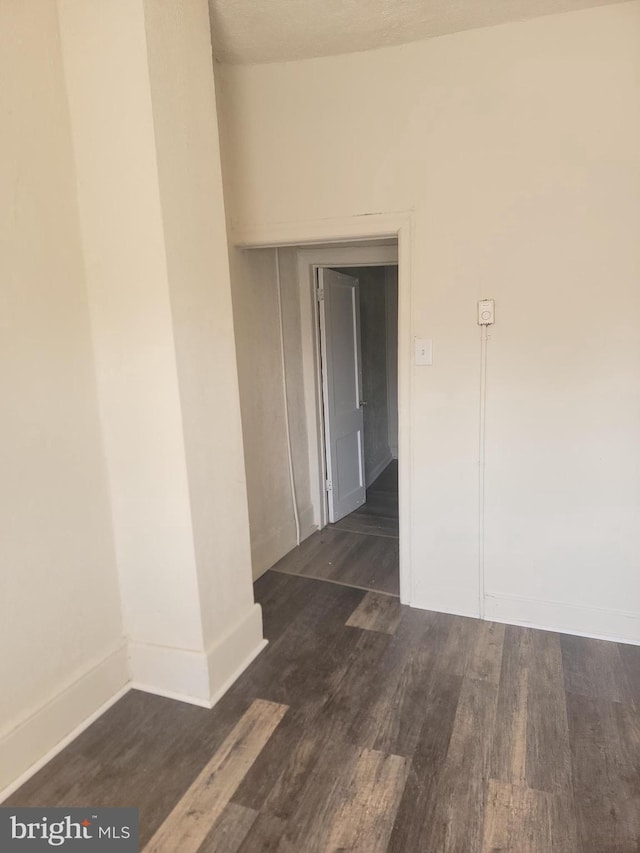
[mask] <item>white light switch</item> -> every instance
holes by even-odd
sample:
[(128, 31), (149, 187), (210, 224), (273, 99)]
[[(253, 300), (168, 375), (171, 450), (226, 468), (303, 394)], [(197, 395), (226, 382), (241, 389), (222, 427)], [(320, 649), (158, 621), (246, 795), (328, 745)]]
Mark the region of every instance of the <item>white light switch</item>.
[(432, 340), (428, 339), (415, 338), (415, 364), (421, 366), (428, 365), (432, 365)]

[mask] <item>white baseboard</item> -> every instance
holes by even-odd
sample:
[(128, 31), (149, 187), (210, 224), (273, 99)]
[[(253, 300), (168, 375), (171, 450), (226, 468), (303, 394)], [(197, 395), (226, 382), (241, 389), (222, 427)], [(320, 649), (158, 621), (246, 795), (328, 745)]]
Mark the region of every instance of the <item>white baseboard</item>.
[(259, 604), (253, 604), (243, 616), (206, 654), (167, 647), (131, 642), (121, 646), (83, 674), (41, 707), (0, 737), (0, 803), (7, 798), (71, 742), (132, 688), (209, 708), (218, 701), (267, 644), (262, 632), (262, 612)]
[(209, 695), (210, 707), (216, 702), (267, 644), (263, 637), (262, 610), (258, 603), (254, 603), (244, 616), (208, 650), (207, 655), (210, 690)]
[(627, 612), (610, 610), (588, 606), (526, 598), (506, 594), (488, 593), (485, 598), (485, 619), (568, 634), (631, 644), (640, 645), (640, 615)]
[(129, 690), (129, 677), (126, 648), (122, 645), (84, 673), (50, 700), (0, 738), (0, 803), (8, 797), (90, 725)]
[(259, 604), (254, 604), (206, 653), (133, 642), (129, 642), (129, 657), (133, 688), (146, 692), (210, 709), (265, 646), (262, 630), (262, 612)]
[(368, 488), (394, 459), (390, 449), (383, 459), (372, 468), (366, 471), (366, 487)]
[(207, 657), (205, 653), (152, 644), (140, 643), (129, 641), (129, 659), (133, 688), (153, 694), (210, 708), (210, 697), (208, 665)]

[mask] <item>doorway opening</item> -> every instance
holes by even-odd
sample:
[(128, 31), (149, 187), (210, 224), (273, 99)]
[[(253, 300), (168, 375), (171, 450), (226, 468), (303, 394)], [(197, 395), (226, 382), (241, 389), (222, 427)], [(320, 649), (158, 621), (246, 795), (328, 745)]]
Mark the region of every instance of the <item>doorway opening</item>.
[(397, 265), (317, 269), (318, 291), (327, 507), (329, 522), (340, 529), (362, 534), (398, 537), (397, 344)]
[(298, 255), (302, 312), (310, 321), (306, 358), (307, 420), (312, 461), (311, 480), (317, 477), (316, 524), (319, 529), (278, 562), (272, 569), (399, 596), (398, 401), (398, 256), (396, 243), (387, 245), (300, 249)]

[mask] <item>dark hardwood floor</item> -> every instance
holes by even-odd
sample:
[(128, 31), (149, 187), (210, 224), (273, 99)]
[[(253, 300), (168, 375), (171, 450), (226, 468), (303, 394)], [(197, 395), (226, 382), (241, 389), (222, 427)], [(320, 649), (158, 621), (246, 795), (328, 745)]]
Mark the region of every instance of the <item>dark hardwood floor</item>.
[(367, 590), (371, 590), (399, 596), (398, 474), (397, 461), (392, 461), (368, 489), (365, 504), (336, 523), (316, 532), (285, 556), (273, 567), (273, 571), (339, 583)]
[(8, 800), (7, 806), (137, 806), (140, 810), (141, 840), (147, 851), (221, 853), (358, 851), (373, 853), (635, 853), (640, 850), (640, 648), (410, 609), (389, 596), (270, 571), (256, 583), (256, 598), (262, 603), (268, 646), (212, 711), (134, 691), (130, 692)]
[(393, 460), (369, 487), (366, 494), (366, 503), (360, 508), (346, 516), (331, 527), (337, 530), (374, 535), (398, 539), (399, 533), (398, 488), (398, 460)]

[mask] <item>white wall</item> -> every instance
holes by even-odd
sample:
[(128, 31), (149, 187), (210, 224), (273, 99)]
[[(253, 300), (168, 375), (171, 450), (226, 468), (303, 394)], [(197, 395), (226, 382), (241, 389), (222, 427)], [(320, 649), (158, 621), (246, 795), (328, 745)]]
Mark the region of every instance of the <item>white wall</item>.
[(123, 643), (112, 528), (98, 406), (76, 196), (74, 167), (55, 1), (4, 0), (0, 5), (0, 114), (3, 118), (0, 139), (0, 281), (0, 386), (2, 390), (0, 504), (2, 531), (0, 542), (0, 791), (111, 697), (129, 680)]
[(241, 240), (255, 226), (296, 234), (296, 223), (404, 210), (413, 211), (412, 334), (434, 338), (434, 367), (413, 370), (411, 401), (412, 460), (411, 555), (414, 605), (472, 614), (479, 613), (478, 446), (480, 345), (475, 312), (477, 298), (495, 297), (498, 317), (489, 340), (486, 464), (486, 611), (489, 616), (640, 641), (640, 479), (640, 337), (640, 245), (636, 237), (640, 213), (640, 4), (632, 2), (454, 35), (397, 48), (301, 62), (221, 69), (229, 213), (234, 232)]
[[(294, 250), (279, 250), (280, 302), (279, 308), (275, 250), (247, 251), (234, 250), (231, 254), (234, 317), (251, 539), (253, 575), (256, 579), (296, 545), (294, 499), (297, 505), (302, 539), (313, 529), (310, 494), (307, 431), (304, 402), (301, 349), (301, 331), (296, 254)], [(286, 392), (289, 410), (289, 430), (293, 455), (294, 489), (291, 482), (285, 401)], [(285, 367), (283, 371), (283, 342), (281, 323), (284, 336)]]
[[(206, 0), (188, 3), (144, 0), (145, 26), (163, 227), (185, 450), (201, 617), (213, 691), (217, 691), (245, 657), (262, 641), (260, 607), (254, 604), (251, 577), (250, 539), (229, 267), (208, 9)], [(233, 651), (223, 637), (235, 637)]]
[(217, 150), (217, 131), (207, 3), (203, 0), (188, 4), (116, 0), (112, 3), (60, 0), (61, 33), (77, 170), (79, 202), (120, 580), (133, 683), (144, 689), (207, 704), (262, 645), (260, 608), (252, 600), (248, 526), (236, 372), (233, 363), (233, 341), (225, 224)]

